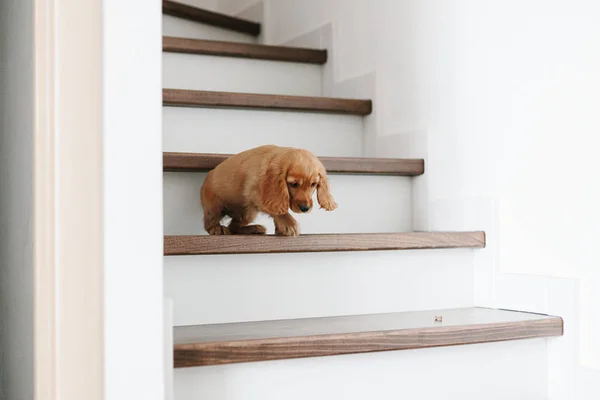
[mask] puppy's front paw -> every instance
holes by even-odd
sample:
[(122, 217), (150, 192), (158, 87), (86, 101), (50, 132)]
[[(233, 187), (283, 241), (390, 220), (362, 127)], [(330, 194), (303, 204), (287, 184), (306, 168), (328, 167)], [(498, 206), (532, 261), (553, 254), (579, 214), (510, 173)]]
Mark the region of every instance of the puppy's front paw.
[(219, 225), (208, 229), (207, 232), (210, 235), (230, 235), (232, 234), (229, 228)]
[(250, 225), (239, 228), (237, 233), (244, 235), (259, 235), (266, 234), (267, 231), (265, 227), (261, 225)]
[(288, 214), (279, 215), (274, 217), (275, 227), (275, 234), (282, 236), (298, 236), (300, 233), (298, 224), (296, 220), (288, 213)]
[(295, 225), (290, 225), (276, 226), (276, 232), (275, 230), (276, 235), (283, 236), (298, 236), (299, 234), (299, 228), (297, 224), (293, 224)]

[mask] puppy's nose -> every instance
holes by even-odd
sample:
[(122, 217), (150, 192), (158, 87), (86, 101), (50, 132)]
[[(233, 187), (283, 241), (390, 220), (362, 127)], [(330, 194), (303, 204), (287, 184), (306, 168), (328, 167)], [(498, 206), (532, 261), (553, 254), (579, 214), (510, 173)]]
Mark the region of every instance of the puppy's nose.
[(308, 212), (310, 210), (310, 206), (307, 204), (299, 204), (299, 208), (301, 212)]

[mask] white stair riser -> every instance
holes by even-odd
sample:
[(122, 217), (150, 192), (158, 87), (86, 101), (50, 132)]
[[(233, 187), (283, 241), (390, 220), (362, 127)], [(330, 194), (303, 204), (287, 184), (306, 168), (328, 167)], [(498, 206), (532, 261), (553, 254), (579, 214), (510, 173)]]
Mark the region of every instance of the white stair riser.
[[(315, 194), (313, 198), (313, 209), (307, 214), (293, 214), (300, 225), (301, 233), (346, 233), (397, 232), (410, 231), (412, 227), (412, 200), (411, 177), (337, 175), (331, 173), (330, 178), (331, 192), (339, 207), (331, 212), (320, 209)], [(206, 175), (205, 173), (190, 173), (173, 172), (164, 174), (163, 187), (164, 211), (164, 230), (166, 235), (204, 234), (202, 212), (200, 201), (200, 189)], [(269, 233), (274, 233), (273, 220), (265, 215), (259, 215), (255, 222), (265, 225)]]
[(163, 53), (163, 87), (167, 88), (255, 93), (312, 96), (321, 96), (321, 66), (310, 64), (212, 56), (171, 53)]
[(175, 107), (163, 107), (163, 150), (177, 152), (236, 153), (262, 145), (271, 144), (304, 148), (320, 156), (363, 156), (363, 119), (358, 116), (278, 111)]
[(213, 40), (230, 41), (248, 43), (256, 43), (257, 39), (254, 36), (216, 27), (209, 25), (167, 15), (163, 15), (162, 19), (163, 25), (163, 36), (169, 36)]
[(456, 400), (540, 400), (547, 399), (547, 368), (546, 339), (520, 341), (427, 349), (276, 361), (181, 369), (175, 370), (176, 390), (176, 399), (181, 400), (209, 399), (214, 400), (302, 400), (311, 399), (318, 400), (333, 399), (354, 400), (377, 399), (405, 399), (426, 400), (433, 399)]
[(463, 249), (453, 250), (433, 250), (320, 253), (231, 255), (177, 256), (165, 257), (165, 295), (174, 300), (174, 325), (185, 325), (364, 314), (473, 306), (473, 251)]

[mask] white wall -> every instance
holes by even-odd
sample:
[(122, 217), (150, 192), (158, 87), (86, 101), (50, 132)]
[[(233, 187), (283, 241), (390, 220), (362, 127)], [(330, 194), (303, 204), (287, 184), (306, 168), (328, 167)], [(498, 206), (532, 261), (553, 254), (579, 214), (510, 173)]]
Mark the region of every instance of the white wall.
[[(161, 1), (104, 1), (104, 157), (105, 308), (105, 369), (106, 399), (142, 398), (147, 399), (163, 399), (162, 286), (162, 195), (161, 110)], [(33, 81), (33, 0), (10, 0), (0, 2), (0, 307), (0, 397), (9, 400), (33, 400)]]
[(162, 231), (162, 108), (161, 65), (162, 33), (160, 0), (103, 0), (103, 48), (104, 64), (103, 74), (104, 200), (104, 275), (105, 395), (107, 400), (133, 399), (162, 400), (164, 396), (163, 332)]
[(33, 400), (33, 186), (33, 0), (5, 0), (0, 3), (0, 398), (11, 400)]
[[(591, 153), (600, 124), (592, 104), (598, 104), (600, 49), (593, 39), (599, 37), (600, 4), (592, 1), (529, 1), (523, 2), (433, 1), (415, 6), (416, 2), (404, 2), (381, 9), (380, 37), (390, 38), (389, 51), (378, 58), (378, 86), (386, 114), (382, 118), (380, 135), (418, 132), (427, 142), (427, 185), (428, 207), (420, 217), (428, 229), (461, 228), (474, 218), (485, 224), (493, 255), (488, 260), (495, 268), (493, 306), (529, 307), (530, 292), (538, 289), (549, 294), (549, 286), (545, 279), (537, 280), (522, 275), (576, 278), (581, 284), (580, 302), (579, 366), (600, 369), (600, 328), (597, 311), (591, 306), (599, 302), (600, 276), (594, 258), (592, 238), (598, 237), (600, 191), (593, 184), (600, 163)], [(398, 33), (394, 25), (411, 26), (409, 32)], [(396, 15), (404, 15), (405, 20), (394, 20)], [(544, 312), (541, 305), (531, 310)], [(506, 273), (518, 274), (506, 279)], [(570, 331), (577, 321), (571, 320)]]
[[(415, 180), (415, 229), (450, 229), (483, 228), (488, 232), (489, 246), (479, 259), (476, 279), (479, 304), (501, 306), (507, 302), (518, 308), (544, 308), (532, 299), (532, 291), (545, 298), (555, 291), (547, 277), (572, 278), (580, 290), (580, 300), (567, 331), (577, 330), (576, 368), (581, 370), (578, 391), (582, 397), (595, 391), (584, 383), (600, 378), (600, 315), (595, 307), (600, 301), (600, 266), (594, 249), (600, 234), (600, 192), (597, 175), (600, 166), (595, 137), (600, 129), (598, 113), (600, 86), (600, 4), (595, 0), (560, 1), (556, 0), (499, 1), (465, 0), (304, 0), (264, 0), (267, 31), (265, 42), (284, 43), (331, 24), (333, 35), (333, 78), (336, 83), (374, 72), (377, 148), (383, 149), (396, 142), (398, 155), (427, 157), (426, 176)], [(236, 14), (257, 2), (252, 0), (219, 0), (220, 11)], [(544, 304), (554, 301), (547, 297)]]

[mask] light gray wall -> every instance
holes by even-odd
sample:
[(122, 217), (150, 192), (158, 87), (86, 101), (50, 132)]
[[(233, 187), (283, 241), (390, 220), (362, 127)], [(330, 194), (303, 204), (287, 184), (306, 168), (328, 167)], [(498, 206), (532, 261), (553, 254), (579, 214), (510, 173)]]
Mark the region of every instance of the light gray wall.
[(0, 0), (0, 7), (0, 398), (7, 400), (33, 400), (33, 207), (33, 31), (34, 27), (33, 12), (33, 0)]

